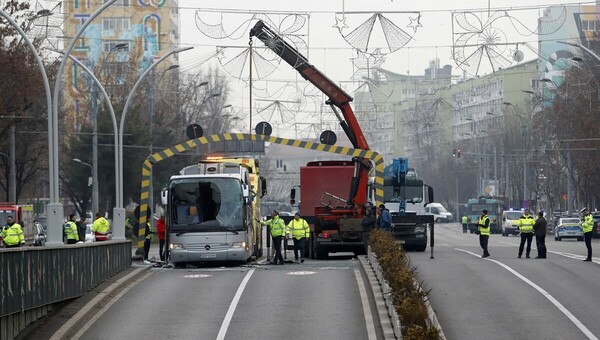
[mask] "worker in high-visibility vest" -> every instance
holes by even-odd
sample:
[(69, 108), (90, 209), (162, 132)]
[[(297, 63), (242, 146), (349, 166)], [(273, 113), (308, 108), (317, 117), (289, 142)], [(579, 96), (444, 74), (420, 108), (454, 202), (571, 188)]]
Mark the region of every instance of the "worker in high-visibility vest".
[(284, 236), (286, 227), (284, 221), (279, 217), (279, 213), (274, 210), (271, 215), (271, 219), (264, 221), (260, 221), (261, 225), (268, 225), (272, 238), (273, 244), (275, 251), (274, 259), (272, 264), (279, 264), (284, 265), (284, 260), (281, 251), (281, 245), (282, 237)]
[(96, 218), (92, 225), (92, 231), (95, 233), (96, 241), (104, 241), (108, 239), (108, 235), (110, 228), (110, 224), (102, 214), (98, 212), (97, 214), (96, 212)]
[(520, 232), (521, 238), (518, 255), (518, 258), (521, 258), (525, 242), (527, 242), (526, 253), (526, 258), (530, 258), (531, 245), (534, 233), (533, 227), (535, 223), (535, 219), (530, 215), (530, 210), (525, 208), (524, 214), (519, 218), (517, 226)]
[(79, 240), (79, 235), (77, 226), (75, 222), (76, 220), (76, 215), (74, 214), (69, 214), (69, 219), (64, 226), (64, 230), (67, 238), (67, 244), (76, 244)]
[[(286, 232), (287, 234), (291, 234), (294, 244), (294, 254), (296, 263), (302, 263), (304, 262), (305, 248), (306, 240), (309, 240), (310, 231), (308, 223), (300, 217), (300, 213), (296, 212), (293, 220), (290, 221), (287, 227)], [(299, 261), (298, 251), (300, 251), (300, 262)]]
[(148, 261), (150, 246), (151, 246), (152, 236), (154, 233), (151, 229), (151, 225), (150, 221), (147, 221), (146, 224), (145, 232), (144, 245), (144, 259), (142, 259), (146, 262)]
[(467, 233), (468, 225), (468, 216), (464, 215), (462, 217), (462, 223), (463, 233)]
[(2, 236), (5, 248), (24, 246), (25, 242), (23, 231), (21, 226), (19, 223), (15, 223), (12, 216), (7, 216), (7, 225), (2, 231)]
[(487, 216), (488, 211), (483, 208), (481, 216), (478, 220), (478, 229), (480, 244), (483, 250), (482, 259), (490, 256), (487, 248), (490, 234), (490, 221), (488, 215)]
[(592, 215), (591, 215), (586, 207), (585, 207), (579, 211), (582, 215), (582, 220), (581, 225), (584, 233), (584, 237), (585, 243), (587, 250), (587, 257), (582, 261), (591, 262), (592, 260), (592, 248), (591, 241), (593, 233), (593, 228), (594, 224)]

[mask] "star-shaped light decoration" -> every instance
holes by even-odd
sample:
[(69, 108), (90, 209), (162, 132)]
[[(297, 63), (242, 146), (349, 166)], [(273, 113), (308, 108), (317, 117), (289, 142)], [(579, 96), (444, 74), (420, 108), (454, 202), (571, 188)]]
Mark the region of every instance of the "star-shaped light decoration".
[(224, 51), (225, 47), (219, 46), (218, 47), (217, 45), (216, 50), (214, 57), (218, 59), (219, 62), (223, 62), (222, 61), (225, 57)]
[(372, 54), (371, 52), (371, 57), (373, 58), (373, 62), (375, 67), (380, 67), (385, 61), (385, 55), (387, 54), (382, 53), (380, 48), (376, 48)]
[(336, 24), (331, 27), (336, 28), (337, 28), (340, 34), (341, 34), (344, 29), (349, 27), (346, 23), (346, 17), (344, 16), (342, 16), (342, 18), (335, 17), (336, 23)]
[(412, 27), (414, 32), (416, 32), (419, 27), (422, 27), (422, 23), (421, 25), (420, 20), (421, 15), (420, 13), (417, 18), (409, 17), (410, 23), (405, 27), (410, 28)]

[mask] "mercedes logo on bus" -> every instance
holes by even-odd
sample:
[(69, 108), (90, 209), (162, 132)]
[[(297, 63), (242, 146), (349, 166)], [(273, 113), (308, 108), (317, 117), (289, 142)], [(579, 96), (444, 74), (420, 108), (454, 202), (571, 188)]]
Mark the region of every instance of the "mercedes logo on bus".
[(211, 247), (210, 245), (207, 245), (203, 248), (206, 248), (204, 249), (208, 251), (212, 248)]

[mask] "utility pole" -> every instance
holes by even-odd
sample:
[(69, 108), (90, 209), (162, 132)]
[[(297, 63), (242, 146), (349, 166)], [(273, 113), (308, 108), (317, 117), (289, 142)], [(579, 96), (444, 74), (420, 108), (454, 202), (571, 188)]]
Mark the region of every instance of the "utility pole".
[(16, 136), (15, 138), (16, 130), (16, 121), (12, 121), (10, 127), (10, 148), (9, 163), (10, 161), (9, 168), (9, 201), (17, 204), (16, 191)]

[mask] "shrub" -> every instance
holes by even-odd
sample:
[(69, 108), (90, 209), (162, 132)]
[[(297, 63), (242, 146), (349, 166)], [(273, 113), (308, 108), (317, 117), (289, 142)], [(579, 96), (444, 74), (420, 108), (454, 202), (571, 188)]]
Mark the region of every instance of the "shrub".
[(403, 249), (396, 241), (391, 233), (377, 229), (372, 231), (369, 238), (369, 242), (372, 250), (376, 255), (384, 275), (391, 289), (393, 301), (396, 311), (400, 317), (402, 328), (402, 334), (404, 339), (413, 340), (421, 339), (430, 340), (440, 339), (439, 334), (439, 330), (435, 327), (429, 325), (427, 307), (424, 300), (427, 298), (427, 293), (418, 289), (415, 283), (415, 268), (411, 267), (409, 262)]

